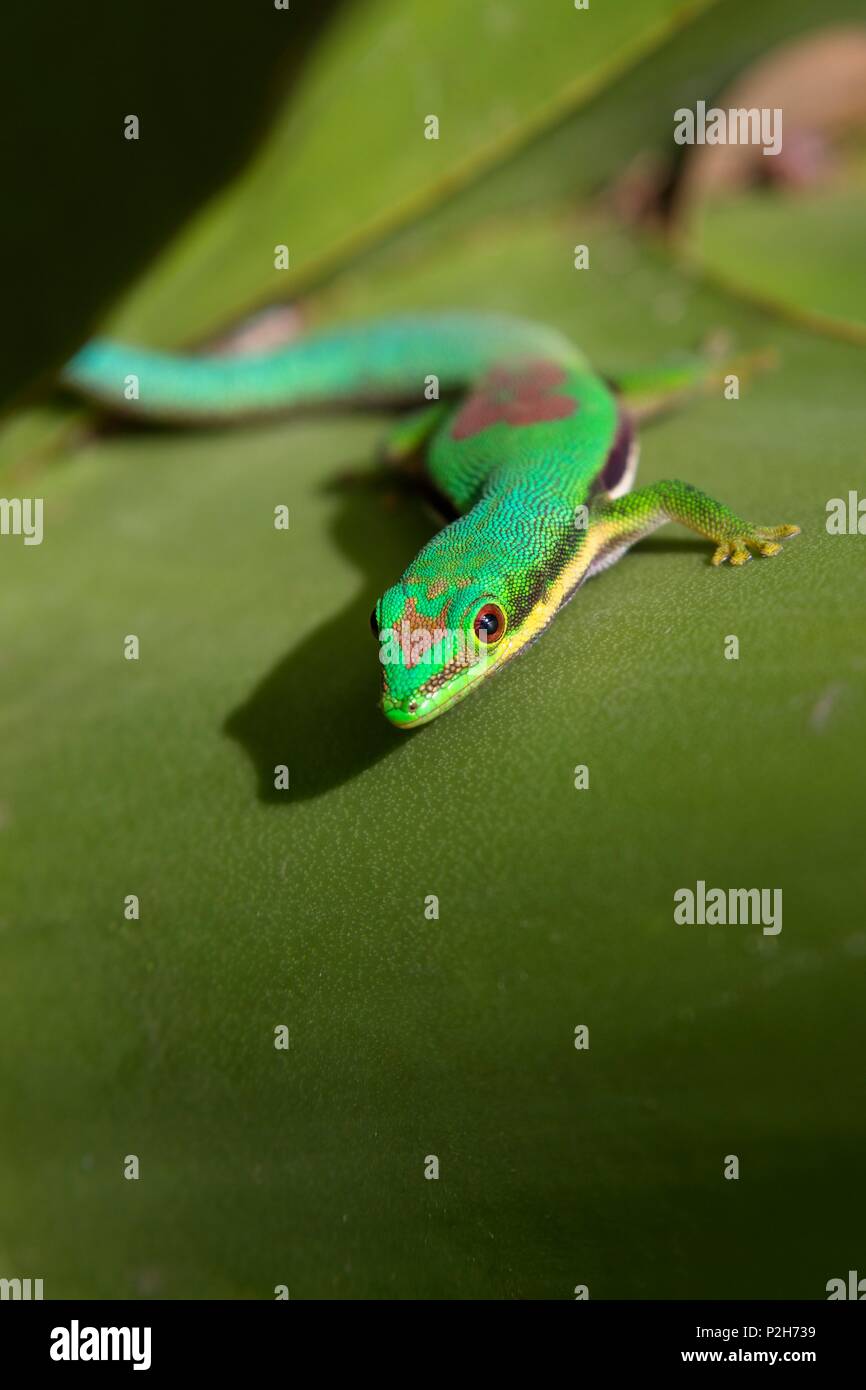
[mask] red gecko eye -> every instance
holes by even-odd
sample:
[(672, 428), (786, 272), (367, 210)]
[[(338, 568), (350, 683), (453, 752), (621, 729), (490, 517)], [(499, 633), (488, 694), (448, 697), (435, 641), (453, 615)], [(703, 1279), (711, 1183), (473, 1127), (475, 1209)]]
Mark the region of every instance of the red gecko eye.
[(503, 609), (495, 603), (487, 603), (480, 608), (473, 621), (473, 630), (476, 637), (479, 641), (487, 645), (492, 645), (499, 641), (505, 632), (506, 618)]

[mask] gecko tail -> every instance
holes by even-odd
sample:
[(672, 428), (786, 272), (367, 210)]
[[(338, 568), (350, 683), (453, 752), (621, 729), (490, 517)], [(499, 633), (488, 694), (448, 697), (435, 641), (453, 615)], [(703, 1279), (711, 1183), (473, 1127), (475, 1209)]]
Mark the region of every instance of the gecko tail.
[(398, 317), (322, 331), (274, 349), (240, 355), (167, 353), (99, 338), (87, 344), (64, 369), (61, 379), (65, 387), (113, 412), (173, 423), (245, 420), (333, 402), (353, 404), (422, 401), (433, 377), (441, 391), (451, 390), (473, 380), (479, 372), (512, 356), (544, 355), (572, 361), (581, 357), (558, 331), (516, 318), (489, 314), (445, 313)]

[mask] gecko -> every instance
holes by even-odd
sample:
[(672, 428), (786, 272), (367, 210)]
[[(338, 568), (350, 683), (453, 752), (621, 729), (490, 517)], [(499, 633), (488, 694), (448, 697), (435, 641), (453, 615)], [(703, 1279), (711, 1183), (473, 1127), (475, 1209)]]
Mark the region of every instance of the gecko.
[(379, 646), (382, 710), (394, 727), (405, 732), (424, 726), (465, 698), (532, 643), (587, 580), (616, 562), (628, 548), (667, 521), (679, 522), (713, 543), (712, 564), (742, 566), (752, 555), (776, 556), (798, 525), (754, 525), (688, 483), (672, 479), (634, 488), (638, 455), (637, 426), (706, 383), (713, 369), (704, 358), (660, 365), (607, 381), (559, 329), (504, 315), (456, 312), (401, 316), (316, 332), (291, 344), (240, 356), (169, 354), (98, 339), (86, 345), (63, 371), (64, 384), (110, 410), (126, 409), (145, 419), (187, 424), (237, 421), (330, 402), (413, 406), (395, 425), (385, 452), (394, 466), (422, 457), (426, 477), (451, 517), (377, 601), (370, 622)]

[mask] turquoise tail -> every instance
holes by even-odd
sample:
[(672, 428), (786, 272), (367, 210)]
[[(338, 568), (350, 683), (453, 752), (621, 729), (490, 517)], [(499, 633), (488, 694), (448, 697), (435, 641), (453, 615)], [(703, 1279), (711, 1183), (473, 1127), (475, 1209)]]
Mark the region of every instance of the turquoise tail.
[(62, 375), (64, 385), (112, 410), (156, 420), (182, 422), (241, 419), (330, 402), (424, 401), (426, 378), (436, 376), (443, 392), (472, 380), (480, 371), (507, 358), (536, 354), (572, 362), (582, 358), (560, 333), (547, 327), (504, 316), (463, 313), (391, 318), (320, 332), (278, 350), (237, 357), (170, 354), (98, 339), (87, 345), (69, 362)]

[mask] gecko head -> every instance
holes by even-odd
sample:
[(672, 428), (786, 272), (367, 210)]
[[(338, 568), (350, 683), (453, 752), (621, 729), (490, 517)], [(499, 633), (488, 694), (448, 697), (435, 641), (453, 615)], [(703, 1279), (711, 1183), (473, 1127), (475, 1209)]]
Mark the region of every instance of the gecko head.
[(385, 593), (371, 614), (371, 626), (379, 644), (379, 656), (382, 667), (382, 707), (388, 720), (403, 731), (423, 726), (460, 700), (505, 659), (509, 644), (508, 604), (502, 595), (491, 590), (489, 579), (446, 584), (442, 581), (422, 582), (405, 579)]

